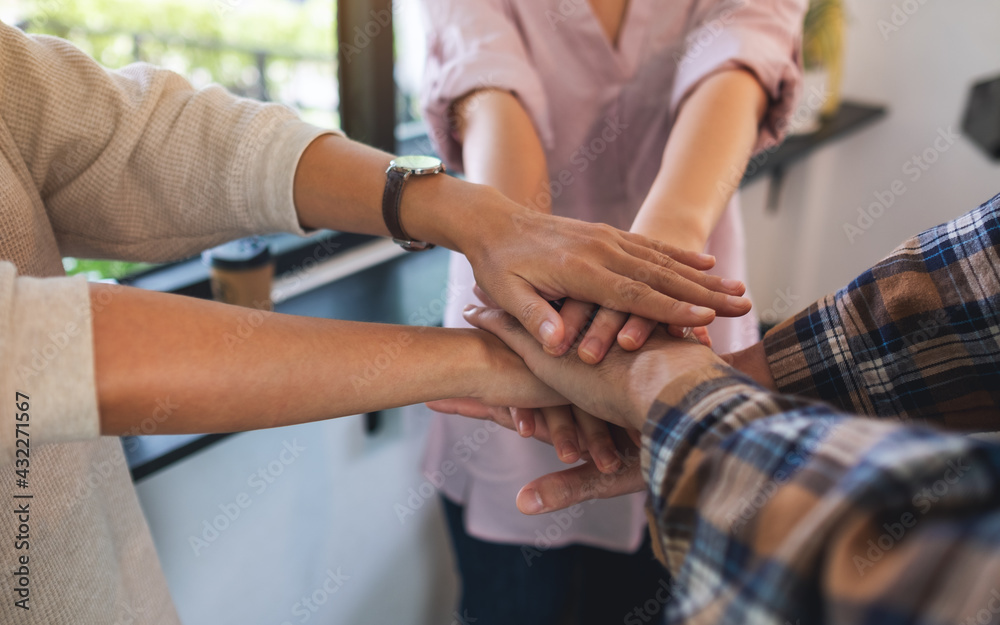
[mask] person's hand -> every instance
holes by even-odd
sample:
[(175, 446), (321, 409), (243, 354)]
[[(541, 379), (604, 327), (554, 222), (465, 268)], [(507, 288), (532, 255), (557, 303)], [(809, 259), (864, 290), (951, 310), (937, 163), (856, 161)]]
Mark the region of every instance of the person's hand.
[(573, 464), (582, 459), (592, 463), (597, 471), (605, 473), (615, 473), (621, 468), (622, 459), (607, 423), (577, 407), (568, 405), (533, 409), (488, 405), (479, 400), (468, 398), (458, 398), (428, 402), (427, 406), (435, 411), (446, 414), (456, 414), (471, 418), (491, 420), (506, 428), (517, 432), (524, 438), (532, 437), (555, 447), (559, 459), (568, 464)]
[[(591, 452), (584, 451), (578, 458), (588, 461), (575, 467), (540, 477), (525, 485), (518, 494), (516, 501), (519, 510), (525, 514), (539, 514), (566, 508), (589, 500), (610, 498), (641, 491), (645, 486), (641, 473), (639, 450), (640, 441), (638, 432), (613, 426), (605, 426), (606, 438), (595, 444), (614, 456), (613, 463), (598, 459), (599, 455), (593, 451), (595, 443), (591, 442)], [(466, 399), (431, 401), (427, 405), (438, 412), (494, 421), (504, 427), (520, 432), (523, 437), (531, 437), (554, 446), (547, 418), (542, 411), (487, 406), (479, 401)], [(571, 436), (577, 436), (582, 430), (574, 425)], [(577, 416), (583, 412), (576, 408)]]
[(460, 246), (472, 265), (477, 282), (493, 301), (513, 315), (552, 354), (566, 353), (570, 346), (563, 320), (548, 301), (564, 297), (597, 303), (607, 308), (682, 327), (705, 326), (717, 316), (738, 316), (748, 313), (752, 304), (742, 296), (743, 284), (703, 273), (714, 265), (714, 257), (687, 251), (635, 234), (623, 232), (608, 226), (537, 213), (508, 202), (508, 207), (484, 211), (470, 241)]
[[(471, 405), (494, 406), (505, 406), (523, 408), (545, 408), (567, 404), (560, 394), (538, 379), (528, 368), (525, 362), (496, 336), (491, 333), (473, 329), (454, 330), (454, 332), (471, 332), (481, 343), (483, 355), (475, 360), (482, 365), (476, 368), (474, 375), (470, 376), (468, 394), (463, 400)], [(489, 414), (479, 418), (494, 418), (497, 414)]]
[(646, 488), (642, 475), (639, 448), (641, 443), (637, 431), (613, 427), (611, 431), (619, 453), (620, 463), (614, 471), (603, 471), (591, 461), (566, 470), (545, 475), (526, 484), (519, 492), (515, 504), (522, 513), (531, 515), (551, 512), (596, 499), (606, 499), (642, 491)]
[[(559, 350), (554, 350), (554, 355), (561, 355), (580, 339), (577, 349), (581, 360), (589, 364), (596, 364), (600, 362), (617, 339), (617, 344), (627, 351), (634, 351), (641, 348), (659, 323), (657, 321), (634, 315), (630, 315), (577, 300), (567, 299), (563, 305), (560, 314), (567, 330), (564, 343)], [(693, 336), (706, 346), (711, 347), (711, 340), (705, 327), (686, 328), (678, 326), (668, 326), (668, 332), (679, 339)], [(733, 291), (741, 294), (746, 291), (740, 282), (740, 288)]]
[(596, 469), (603, 473), (613, 473), (620, 469), (621, 459), (609, 426), (606, 422), (576, 406), (566, 405), (535, 410), (517, 409), (511, 410), (513, 420), (522, 436), (532, 435), (539, 431), (544, 432), (555, 449), (560, 460), (571, 465), (582, 459), (594, 464)]
[(589, 413), (626, 428), (641, 430), (649, 409), (664, 386), (690, 371), (727, 364), (708, 348), (692, 339), (675, 339), (662, 330), (656, 330), (642, 349), (631, 353), (614, 347), (599, 365), (592, 366), (582, 362), (577, 354), (572, 352), (558, 358), (547, 355), (517, 321), (500, 310), (469, 306), (464, 317), (473, 325), (494, 333), (521, 357), (533, 373), (568, 400)]

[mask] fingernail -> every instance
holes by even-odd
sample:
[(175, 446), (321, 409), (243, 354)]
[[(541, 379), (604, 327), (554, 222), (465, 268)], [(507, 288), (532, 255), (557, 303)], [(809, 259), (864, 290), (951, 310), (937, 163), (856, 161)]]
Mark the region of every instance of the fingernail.
[(712, 255), (704, 253), (700, 253), (698, 257), (700, 260), (709, 262), (713, 262), (717, 259)]
[(473, 311), (477, 309), (477, 306), (473, 304), (469, 304), (463, 309), (463, 314), (468, 314)]
[(630, 329), (622, 333), (621, 340), (623, 341), (627, 341), (634, 345), (638, 344), (639, 340), (638, 331), (633, 329)]
[(544, 508), (544, 504), (540, 495), (535, 489), (530, 489), (524, 492), (524, 512), (531, 514), (535, 514), (541, 512)]
[(693, 328), (689, 327), (686, 327), (682, 329), (683, 337), (686, 338), (690, 338), (693, 334)]
[(579, 451), (576, 444), (571, 441), (565, 441), (560, 445), (559, 452), (560, 458), (563, 459), (576, 455), (579, 455)]
[(721, 285), (724, 289), (732, 291), (737, 291), (743, 288), (744, 284), (740, 281), (735, 279), (721, 279)]
[(727, 296), (726, 300), (728, 304), (734, 307), (745, 307), (750, 305), (750, 301), (744, 297), (731, 296)]
[(540, 325), (539, 331), (541, 338), (546, 345), (550, 344), (556, 332), (556, 327), (553, 322), (546, 320)]
[(693, 315), (700, 317), (704, 317), (714, 315), (715, 311), (709, 308), (704, 307), (700, 306), (690, 305), (689, 312)]
[(607, 471), (613, 471), (617, 470), (621, 462), (617, 454), (608, 449), (601, 452), (601, 461)]
[(579, 353), (585, 355), (592, 360), (597, 359), (598, 355), (599, 343), (596, 339), (588, 338), (582, 343), (578, 349)]
[(516, 425), (519, 435), (523, 437), (527, 437), (526, 430), (527, 432), (526, 421), (518, 421)]

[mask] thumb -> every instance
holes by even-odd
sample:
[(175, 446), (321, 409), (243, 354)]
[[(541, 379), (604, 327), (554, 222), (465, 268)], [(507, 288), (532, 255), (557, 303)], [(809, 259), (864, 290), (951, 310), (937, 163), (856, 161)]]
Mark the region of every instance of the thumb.
[(470, 304), (465, 309), (463, 313), (465, 320), (471, 325), (494, 335), (522, 358), (528, 358), (540, 350), (537, 343), (530, 336), (524, 327), (515, 319), (501, 309), (480, 307)]
[(572, 468), (540, 477), (524, 486), (516, 496), (516, 506), (524, 514), (531, 515), (551, 512), (596, 499), (606, 499), (643, 491), (645, 486), (638, 462), (627, 463), (614, 474), (602, 474), (592, 461)]
[(497, 410), (507, 410), (505, 409), (499, 409), (489, 406), (473, 398), (453, 398), (426, 402), (427, 407), (437, 412), (445, 414), (453, 414), (478, 419), (490, 419), (495, 418)]
[(518, 285), (494, 298), (498, 304), (516, 318), (527, 331), (544, 347), (554, 353), (562, 344), (565, 332), (563, 321), (559, 314), (532, 286), (525, 282), (521, 282)]

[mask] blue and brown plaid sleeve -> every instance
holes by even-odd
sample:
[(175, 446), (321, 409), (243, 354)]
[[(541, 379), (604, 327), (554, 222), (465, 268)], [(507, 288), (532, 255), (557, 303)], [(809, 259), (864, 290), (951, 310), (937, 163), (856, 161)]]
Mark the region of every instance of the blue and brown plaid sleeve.
[(771, 371), (780, 392), (823, 400), (847, 412), (864, 415), (929, 421), (938, 425), (959, 430), (1000, 430), (1000, 208), (1000, 195), (970, 213), (914, 237), (842, 290), (827, 297), (770, 331), (763, 341)]
[[(668, 623), (811, 625), (825, 623), (860, 625), (1000, 623), (1000, 446), (963, 436), (886, 420), (847, 417), (826, 404), (767, 391), (728, 368), (699, 374), (696, 388), (679, 399), (671, 394), (692, 388), (690, 380), (681, 380), (666, 388), (651, 411), (643, 439), (643, 470), (650, 486), (651, 527), (661, 556), (673, 575), (666, 611)], [(625, 623), (650, 622), (647, 605), (625, 616)]]

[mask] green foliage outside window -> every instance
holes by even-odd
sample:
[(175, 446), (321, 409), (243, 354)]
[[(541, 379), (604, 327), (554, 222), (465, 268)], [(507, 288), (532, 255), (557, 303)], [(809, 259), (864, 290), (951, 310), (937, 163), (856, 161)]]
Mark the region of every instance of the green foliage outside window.
[[(140, 60), (178, 72), (199, 88), (214, 82), (239, 95), (278, 101), (297, 108), (306, 120), (322, 126), (340, 126), (336, 109), (335, 24), (335, 4), (334, 0), (105, 0), (23, 0), (18, 6), (17, 24), (32, 34), (49, 34), (65, 38), (109, 68), (116, 69)], [(69, 274), (84, 273), (93, 278), (118, 278), (152, 265), (99, 260), (65, 259), (64, 264)], [(258, 67), (265, 66), (263, 81)]]

